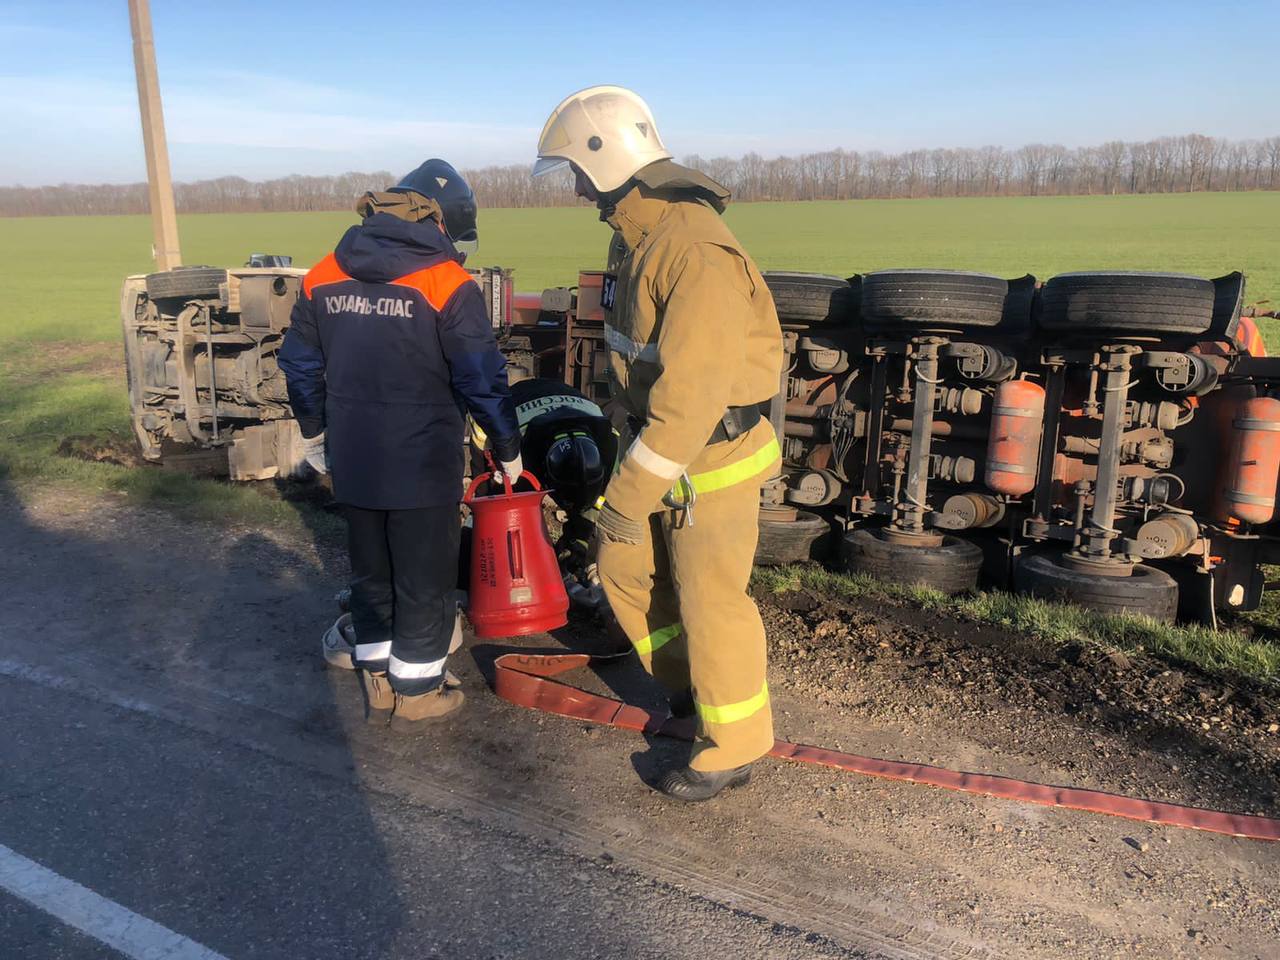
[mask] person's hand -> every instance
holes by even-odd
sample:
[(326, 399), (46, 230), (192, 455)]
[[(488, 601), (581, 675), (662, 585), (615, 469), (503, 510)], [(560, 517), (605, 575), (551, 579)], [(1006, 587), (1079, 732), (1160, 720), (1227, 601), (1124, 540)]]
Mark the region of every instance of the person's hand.
[(306, 462), (319, 474), (329, 474), (329, 464), (326, 449), (326, 441), (325, 432), (321, 433), (311, 438), (303, 438), (303, 451)]
[(514, 460), (501, 462), (501, 472), (506, 478), (508, 482), (514, 486), (516, 484), (523, 472), (523, 466), (521, 454), (517, 454)]
[(606, 541), (635, 545), (642, 542), (644, 534), (644, 526), (639, 522), (631, 519), (618, 512), (606, 501), (599, 509), (596, 521), (596, 528), (600, 538)]

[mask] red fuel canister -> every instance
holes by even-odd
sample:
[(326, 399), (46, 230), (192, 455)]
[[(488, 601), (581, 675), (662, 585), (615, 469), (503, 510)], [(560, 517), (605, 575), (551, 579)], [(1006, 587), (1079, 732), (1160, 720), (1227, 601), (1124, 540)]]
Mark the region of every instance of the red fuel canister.
[(463, 499), (473, 516), (472, 546), (467, 613), (478, 637), (487, 639), (543, 632), (566, 624), (569, 603), (553, 548), (547, 534), (541, 512), (545, 494), (533, 473), (524, 473), (534, 487), (532, 491), (512, 492), (510, 483), (504, 481), (504, 492), (495, 496), (475, 497), (476, 489), (494, 476), (487, 472), (474, 478)]
[(985, 483), (991, 490), (1011, 496), (1021, 496), (1034, 489), (1045, 406), (1045, 391), (1040, 385), (1024, 380), (1001, 383), (995, 391), (985, 469)]
[(1277, 485), (1280, 474), (1280, 399), (1272, 397), (1257, 397), (1243, 401), (1232, 423), (1233, 442), (1228, 462), (1232, 473), (1224, 496), (1231, 515), (1244, 522), (1259, 524), (1268, 522), (1275, 516)]

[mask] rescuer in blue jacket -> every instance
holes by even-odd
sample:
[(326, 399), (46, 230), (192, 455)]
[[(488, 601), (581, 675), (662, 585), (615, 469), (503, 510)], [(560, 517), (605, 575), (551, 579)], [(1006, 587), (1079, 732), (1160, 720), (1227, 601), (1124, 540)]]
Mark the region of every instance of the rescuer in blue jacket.
[(476, 204), (470, 186), (451, 165), (433, 158), (387, 191), (366, 193), (356, 204), (364, 222), (349, 229), (333, 251), (307, 273), (279, 357), (309, 461), (319, 472), (331, 472), (335, 499), (345, 507), (352, 574), (350, 609), (355, 637), (354, 665), (360, 670), (369, 720), (408, 730), (460, 708), (463, 694), (445, 681), (445, 665), (457, 614), (455, 601), (464, 456), (464, 414), (469, 413), (490, 438), (490, 447), (513, 483), (521, 472), (519, 426), (508, 388), (504, 359), (495, 342), (481, 291), (462, 266), (465, 256), (458, 247), (476, 244)]

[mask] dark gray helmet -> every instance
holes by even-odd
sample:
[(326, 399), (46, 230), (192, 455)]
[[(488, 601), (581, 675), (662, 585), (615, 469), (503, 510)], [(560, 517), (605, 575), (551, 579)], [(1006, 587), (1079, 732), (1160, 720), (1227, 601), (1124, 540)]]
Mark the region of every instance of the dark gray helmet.
[(428, 160), (404, 177), (390, 192), (415, 192), (435, 201), (440, 205), (444, 219), (444, 228), (454, 242), (478, 242), (477, 219), (477, 206), (472, 189), (463, 176), (450, 164), (440, 159), (433, 158)]
[(556, 435), (545, 457), (544, 471), (558, 501), (569, 509), (579, 510), (592, 506), (604, 489), (607, 473), (599, 447), (591, 434), (578, 428)]

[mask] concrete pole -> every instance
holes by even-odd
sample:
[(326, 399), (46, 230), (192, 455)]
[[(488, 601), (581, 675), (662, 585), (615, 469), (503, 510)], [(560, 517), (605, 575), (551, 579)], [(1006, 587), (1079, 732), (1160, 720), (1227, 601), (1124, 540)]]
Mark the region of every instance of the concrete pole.
[(129, 5), (138, 93), (148, 179), (150, 206), (153, 224), (155, 261), (159, 271), (169, 270), (182, 264), (170, 169), (148, 0), (129, 0)]

